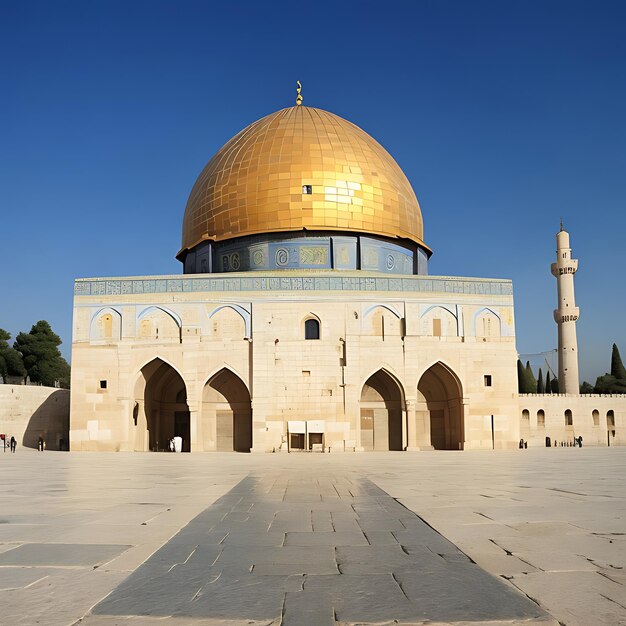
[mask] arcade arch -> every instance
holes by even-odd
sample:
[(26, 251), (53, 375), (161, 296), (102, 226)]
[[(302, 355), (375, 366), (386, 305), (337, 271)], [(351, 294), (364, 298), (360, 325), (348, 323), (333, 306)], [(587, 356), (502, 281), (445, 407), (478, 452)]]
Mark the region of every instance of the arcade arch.
[(202, 395), (202, 420), (204, 437), (212, 440), (215, 444), (214, 449), (218, 451), (225, 451), (250, 452), (252, 445), (252, 411), (250, 394), (244, 382), (231, 369), (223, 368), (209, 379), (204, 387)]
[(463, 395), (461, 382), (454, 372), (441, 362), (437, 362), (425, 371), (418, 383), (418, 388), (416, 404), (416, 419), (421, 422), (423, 432), (430, 432), (431, 445), (437, 450), (459, 450), (464, 448), (464, 413), (462, 399)]
[(190, 417), (185, 383), (179, 373), (168, 363), (157, 357), (142, 368), (135, 386), (135, 402), (133, 412), (133, 418), (135, 429), (135, 450), (165, 451), (169, 449), (169, 440), (179, 435), (182, 439), (182, 452), (189, 452), (191, 448), (190, 433)]
[(403, 449), (402, 406), (404, 394), (400, 383), (385, 370), (380, 369), (368, 378), (362, 389), (360, 399), (360, 420), (361, 446), (366, 450), (386, 450), (399, 451)]

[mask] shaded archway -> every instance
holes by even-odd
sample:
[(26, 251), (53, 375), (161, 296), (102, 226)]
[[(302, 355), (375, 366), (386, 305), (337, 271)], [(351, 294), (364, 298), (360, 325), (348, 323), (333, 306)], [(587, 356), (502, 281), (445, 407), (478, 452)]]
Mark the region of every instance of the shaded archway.
[(424, 431), (430, 431), (431, 445), (438, 450), (456, 450), (463, 449), (464, 441), (464, 420), (462, 398), (462, 387), (459, 379), (446, 365), (438, 362), (425, 371), (419, 381), (416, 408), (416, 418), (423, 421)]
[(202, 410), (203, 430), (205, 437), (214, 442), (214, 446), (205, 445), (205, 449), (213, 447), (216, 451), (226, 451), (249, 452), (252, 446), (252, 412), (250, 395), (244, 382), (231, 370), (224, 368), (212, 377), (204, 386), (202, 398)]
[(366, 450), (391, 450), (398, 451), (403, 449), (402, 409), (403, 403), (403, 391), (399, 383), (385, 370), (381, 369), (368, 378), (363, 386), (360, 399), (360, 420), (361, 446)]
[(159, 358), (156, 358), (142, 368), (135, 389), (135, 403), (133, 413), (134, 426), (136, 430), (135, 443), (135, 450), (169, 451), (169, 442), (174, 436), (182, 437), (182, 452), (189, 452), (191, 448), (190, 435), (190, 417), (185, 384), (179, 373), (170, 365)]

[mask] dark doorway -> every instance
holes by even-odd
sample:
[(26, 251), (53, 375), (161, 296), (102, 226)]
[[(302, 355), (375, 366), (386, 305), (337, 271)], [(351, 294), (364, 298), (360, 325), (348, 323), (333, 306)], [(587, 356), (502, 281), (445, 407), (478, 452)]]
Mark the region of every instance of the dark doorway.
[(361, 392), (360, 405), (361, 446), (366, 450), (388, 450), (399, 451), (403, 449), (402, 407), (403, 393), (399, 383), (388, 373), (384, 370), (379, 370), (366, 381)]
[(215, 450), (220, 451), (250, 452), (252, 445), (252, 412), (250, 395), (244, 382), (231, 370), (224, 368), (209, 380), (204, 387), (203, 396), (203, 429), (204, 433), (215, 431)]
[(180, 375), (172, 366), (158, 358), (152, 361), (141, 369), (142, 377), (138, 383), (138, 389), (144, 388), (143, 397), (137, 396), (137, 418), (136, 422), (138, 431), (144, 428), (147, 432), (147, 436), (144, 440), (142, 433), (138, 432), (136, 439), (137, 444), (136, 449), (147, 449), (153, 451), (169, 451), (169, 442), (175, 436), (181, 436), (183, 440), (182, 451), (189, 452), (191, 448), (189, 418), (185, 383)]
[(418, 384), (417, 411), (425, 413), (430, 425), (431, 445), (438, 450), (459, 450), (464, 448), (464, 421), (462, 399), (462, 389), (459, 379), (448, 367), (441, 363), (436, 363), (423, 374)]

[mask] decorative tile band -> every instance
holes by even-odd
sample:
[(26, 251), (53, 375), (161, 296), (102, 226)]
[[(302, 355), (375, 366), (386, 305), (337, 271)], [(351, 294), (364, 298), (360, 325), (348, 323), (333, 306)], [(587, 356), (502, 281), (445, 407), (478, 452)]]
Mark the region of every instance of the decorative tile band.
[(413, 276), (390, 278), (386, 277), (302, 276), (264, 276), (256, 274), (252, 276), (237, 276), (231, 275), (203, 277), (185, 275), (184, 277), (142, 277), (114, 279), (108, 278), (76, 279), (74, 292), (76, 296), (120, 295), (150, 293), (236, 292), (259, 291), (343, 291), (449, 293), (494, 295), (509, 296), (513, 294), (511, 281), (498, 279), (471, 279), (456, 277)]

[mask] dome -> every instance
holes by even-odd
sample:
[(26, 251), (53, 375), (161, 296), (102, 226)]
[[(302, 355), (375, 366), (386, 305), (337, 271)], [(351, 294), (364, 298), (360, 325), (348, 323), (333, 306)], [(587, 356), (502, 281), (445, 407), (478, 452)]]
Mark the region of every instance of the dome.
[(410, 183), (398, 165), (384, 148), (360, 128), (336, 115), (317, 108), (294, 106), (273, 113), (248, 126), (224, 145), (202, 170), (190, 194), (184, 215), (182, 245), (179, 257), (203, 241), (218, 242), (250, 235), (295, 231), (335, 231), (365, 233), (389, 238), (410, 240), (430, 254), (430, 250), (423, 242), (423, 225), (420, 207)]

